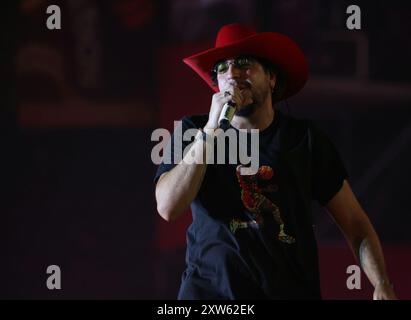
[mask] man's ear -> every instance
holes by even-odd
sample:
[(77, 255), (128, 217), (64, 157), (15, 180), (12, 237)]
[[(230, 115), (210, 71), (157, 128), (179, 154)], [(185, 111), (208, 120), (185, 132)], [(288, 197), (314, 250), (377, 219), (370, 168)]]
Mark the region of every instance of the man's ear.
[(274, 72), (270, 72), (270, 86), (272, 91), (275, 87), (277, 80), (277, 76)]

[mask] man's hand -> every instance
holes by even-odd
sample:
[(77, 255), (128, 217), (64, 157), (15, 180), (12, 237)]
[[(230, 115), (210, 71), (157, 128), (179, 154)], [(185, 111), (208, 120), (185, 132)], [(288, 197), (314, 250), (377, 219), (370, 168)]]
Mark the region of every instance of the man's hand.
[(373, 295), (373, 299), (376, 300), (397, 300), (397, 298), (395, 294), (393, 289), (392, 284), (391, 284), (387, 282), (383, 282), (376, 285)]
[(249, 93), (242, 89), (236, 85), (231, 85), (233, 86), (228, 86), (221, 91), (214, 94), (212, 98), (212, 101), (210, 109), (209, 118), (207, 123), (204, 129), (218, 129), (218, 120), (222, 111), (224, 104), (232, 100), (236, 105), (238, 110), (244, 105), (252, 103), (253, 101)]
[(343, 186), (337, 194), (327, 203), (326, 207), (343, 232), (356, 257), (368, 278), (375, 288), (374, 290), (373, 299), (380, 300), (396, 299), (394, 291), (389, 281), (385, 266), (384, 258), (380, 242), (375, 230), (351, 189), (348, 182), (344, 180)]

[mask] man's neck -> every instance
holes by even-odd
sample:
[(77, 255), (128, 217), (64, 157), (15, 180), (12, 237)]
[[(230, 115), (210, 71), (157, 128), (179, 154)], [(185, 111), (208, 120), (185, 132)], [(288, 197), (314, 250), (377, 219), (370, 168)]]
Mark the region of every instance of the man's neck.
[(271, 103), (267, 103), (262, 106), (256, 108), (254, 112), (250, 115), (246, 117), (239, 116), (235, 115), (232, 120), (231, 125), (238, 129), (256, 129), (263, 130), (267, 128), (271, 124), (274, 119), (275, 113), (274, 108), (272, 107)]

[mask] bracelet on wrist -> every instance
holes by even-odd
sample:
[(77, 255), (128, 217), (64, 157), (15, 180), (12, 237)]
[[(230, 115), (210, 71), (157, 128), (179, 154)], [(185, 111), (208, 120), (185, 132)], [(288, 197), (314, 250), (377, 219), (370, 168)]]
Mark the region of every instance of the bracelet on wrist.
[(200, 128), (199, 130), (201, 131), (202, 135), (202, 137), (203, 141), (208, 142), (214, 142), (214, 137), (215, 139), (214, 135), (210, 135), (209, 133), (205, 132), (210, 130), (211, 129), (206, 129), (206, 131), (204, 129)]

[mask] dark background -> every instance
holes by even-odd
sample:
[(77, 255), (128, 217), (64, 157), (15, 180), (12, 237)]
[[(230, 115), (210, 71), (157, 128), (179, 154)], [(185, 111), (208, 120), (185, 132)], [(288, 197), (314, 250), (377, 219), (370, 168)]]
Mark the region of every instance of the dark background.
[[(151, 160), (151, 132), (157, 128), (173, 128), (173, 122), (184, 115), (208, 112), (211, 92), (202, 80), (181, 62), (182, 58), (211, 47), (220, 25), (238, 21), (254, 26), (257, 30), (282, 32), (292, 37), (301, 45), (309, 60), (311, 73), (306, 87), (296, 96), (288, 100), (288, 107), (281, 103), (278, 108), (295, 116), (313, 118), (329, 135), (341, 153), (350, 175), (350, 183), (371, 219), (383, 243), (389, 272), (400, 299), (411, 299), (411, 218), (409, 206), (410, 195), (411, 131), (411, 41), (411, 2), (404, 1), (289, 0), (285, 1), (183, 0), (101, 0), (74, 0), (66, 1), (27, 0), (2, 2), (1, 55), (1, 146), (0, 299), (154, 299), (175, 298), (184, 264), (185, 229), (190, 219), (189, 215), (175, 223), (164, 223), (156, 213), (153, 179), (156, 167)], [(369, 299), (373, 290), (363, 274), (362, 290), (348, 290), (346, 268), (355, 262), (340, 232), (324, 210), (316, 206), (316, 231), (319, 243), (323, 294), (326, 299)], [(351, 3), (360, 6), (362, 14), (362, 29), (353, 31), (346, 29), (346, 9)], [(48, 30), (46, 8), (52, 4), (60, 5), (62, 15), (62, 30)], [(62, 290), (48, 290), (46, 268), (58, 264), (62, 273)]]

